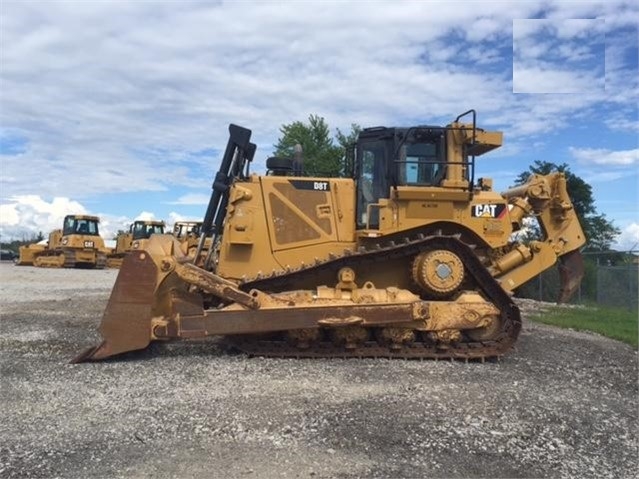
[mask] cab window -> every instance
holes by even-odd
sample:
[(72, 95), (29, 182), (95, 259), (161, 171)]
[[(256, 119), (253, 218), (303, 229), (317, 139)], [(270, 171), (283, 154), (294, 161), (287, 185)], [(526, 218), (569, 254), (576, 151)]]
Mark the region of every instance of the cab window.
[(403, 185), (437, 185), (443, 175), (443, 166), (440, 159), (437, 144), (433, 143), (406, 143), (401, 146), (397, 162), (398, 166), (398, 184)]
[(71, 217), (67, 217), (64, 222), (63, 229), (63, 235), (76, 234), (97, 236), (99, 234), (97, 221), (88, 219), (78, 219)]

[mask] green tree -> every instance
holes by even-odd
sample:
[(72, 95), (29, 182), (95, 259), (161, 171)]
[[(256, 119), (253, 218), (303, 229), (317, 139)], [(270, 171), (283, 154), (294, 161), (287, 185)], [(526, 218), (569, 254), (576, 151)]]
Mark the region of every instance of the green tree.
[(354, 157), (355, 154), (354, 149), (356, 142), (361, 131), (361, 127), (355, 123), (351, 124), (351, 129), (349, 133), (345, 134), (338, 128), (336, 132), (336, 137), (344, 159), (342, 163), (343, 167), (342, 171), (340, 172), (340, 176), (349, 176), (352, 172)]
[(565, 163), (559, 165), (549, 162), (537, 160), (529, 167), (529, 171), (523, 172), (516, 179), (516, 185), (524, 184), (531, 173), (545, 175), (555, 171), (565, 173), (568, 191), (574, 207), (588, 241), (585, 248), (588, 251), (604, 251), (609, 249), (612, 242), (620, 232), (604, 215), (597, 212), (591, 186), (582, 179), (571, 172)]
[(279, 129), (282, 134), (274, 148), (274, 156), (293, 157), (295, 144), (301, 144), (303, 153), (303, 171), (306, 176), (342, 176), (345, 172), (344, 161), (348, 145), (354, 143), (360, 130), (357, 125), (352, 125), (350, 133), (344, 134), (338, 128), (336, 136), (337, 140), (337, 145), (331, 136), (329, 127), (324, 118), (317, 115), (310, 114), (308, 123), (297, 121), (283, 126)]
[(17, 254), (19, 251), (20, 246), (23, 246), (39, 242), (45, 238), (43, 233), (40, 230), (37, 234), (31, 233), (28, 238), (25, 234), (21, 240), (15, 239), (8, 242), (0, 242), (0, 247), (4, 249), (9, 249), (13, 251)]

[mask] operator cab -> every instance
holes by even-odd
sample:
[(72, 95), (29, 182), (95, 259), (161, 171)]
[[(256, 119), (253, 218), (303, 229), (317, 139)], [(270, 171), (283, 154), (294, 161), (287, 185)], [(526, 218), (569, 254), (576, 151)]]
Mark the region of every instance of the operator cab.
[(174, 224), (173, 235), (179, 239), (185, 238), (189, 235), (198, 236), (200, 235), (200, 230), (203, 222), (178, 222)]
[(438, 186), (445, 176), (446, 164), (446, 128), (427, 126), (406, 128), (392, 128), (380, 127), (365, 129), (360, 133), (357, 145), (357, 156), (355, 176), (357, 181), (357, 228), (379, 228), (379, 208), (369, 207), (378, 203), (380, 199), (389, 197), (391, 187), (404, 186)]
[(99, 236), (98, 223), (98, 218), (69, 215), (65, 217), (63, 224), (63, 236), (77, 234), (92, 236)]
[(135, 221), (130, 228), (130, 233), (132, 234), (133, 240), (148, 239), (153, 234), (164, 234), (164, 222), (153, 222)]

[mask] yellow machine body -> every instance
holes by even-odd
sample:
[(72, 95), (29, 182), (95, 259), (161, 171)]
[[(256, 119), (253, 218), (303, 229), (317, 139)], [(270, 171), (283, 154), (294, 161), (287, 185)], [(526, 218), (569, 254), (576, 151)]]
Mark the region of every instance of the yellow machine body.
[[(491, 179), (474, 179), (475, 158), (501, 146), (502, 134), (478, 129), (474, 122), (462, 123), (459, 117), (447, 127), (376, 128), (364, 130), (359, 137), (350, 175), (340, 178), (304, 177), (300, 160), (268, 159), (266, 176), (246, 172), (255, 150), (248, 130), (231, 124), (229, 143), (217, 174), (195, 254), (191, 255), (173, 235), (154, 235), (143, 250), (130, 254), (125, 260), (102, 321), (103, 343), (82, 353), (75, 361), (96, 360), (145, 347), (153, 340), (224, 335), (233, 346), (253, 355), (308, 357), (488, 358), (503, 355), (516, 341), (521, 325), (518, 308), (512, 300), (513, 290), (560, 260), (562, 268), (562, 289), (558, 299), (565, 302), (579, 284), (584, 271), (579, 250), (586, 240), (569, 197), (563, 173), (531, 177), (525, 184), (501, 193), (494, 192)], [(524, 217), (536, 217), (544, 236), (526, 245), (513, 240), (513, 233), (522, 230)]]
[[(191, 258), (194, 258), (197, 252), (200, 238), (200, 234), (203, 222), (201, 221), (177, 221), (174, 225), (172, 234), (180, 241), (182, 252)], [(194, 262), (197, 264), (202, 264), (206, 257), (211, 245), (211, 239), (207, 238), (200, 253), (200, 255), (197, 261)]]
[(39, 267), (70, 268), (74, 267), (95, 268), (104, 268), (106, 263), (106, 254), (108, 250), (99, 234), (98, 226), (100, 218), (89, 215), (67, 215), (64, 219), (62, 229), (53, 230), (49, 235), (47, 245), (32, 244), (20, 248), (20, 257), (17, 264), (22, 265), (31, 265)]
[(35, 261), (36, 256), (47, 248), (47, 245), (35, 243), (27, 245), (19, 246), (19, 257), (15, 265), (26, 266), (33, 266)]
[(107, 254), (107, 267), (112, 268), (120, 268), (127, 253), (133, 250), (144, 249), (146, 242), (153, 234), (164, 234), (165, 223), (163, 221), (149, 220), (137, 220), (129, 226), (129, 231), (118, 234), (116, 238), (116, 245), (114, 249)]

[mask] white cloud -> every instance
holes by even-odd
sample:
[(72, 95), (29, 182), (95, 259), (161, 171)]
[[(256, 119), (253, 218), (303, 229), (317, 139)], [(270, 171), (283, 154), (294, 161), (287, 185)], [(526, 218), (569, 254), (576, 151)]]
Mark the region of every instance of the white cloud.
[(36, 195), (24, 195), (10, 198), (8, 202), (0, 205), (0, 235), (4, 238), (29, 238), (41, 232), (46, 236), (53, 229), (61, 228), (65, 216), (69, 214), (86, 214), (87, 210), (79, 203), (68, 198), (60, 197), (53, 198), (52, 202), (48, 202)]
[(157, 219), (154, 213), (145, 211), (141, 211), (135, 218), (135, 220), (149, 221), (153, 221)]
[(619, 251), (639, 251), (639, 223), (634, 222), (629, 224), (623, 228), (620, 234), (616, 239), (612, 246), (614, 250), (615, 249)]
[(488, 39), (492, 39), (499, 35), (504, 33), (503, 27), (503, 23), (499, 20), (495, 18), (490, 18), (484, 17), (478, 19), (467, 26), (465, 33), (466, 39), (471, 42), (479, 42)]
[(627, 118), (631, 115), (626, 116), (621, 112), (612, 115), (604, 120), (604, 122), (609, 129), (616, 131), (626, 131), (635, 133), (639, 134), (639, 121), (636, 117), (634, 118)]
[[(117, 216), (92, 212), (79, 202), (65, 197), (57, 197), (49, 202), (37, 195), (13, 196), (7, 202), (0, 205), (0, 236), (2, 241), (16, 239), (29, 239), (41, 232), (46, 236), (53, 230), (61, 228), (65, 216), (71, 214), (90, 214), (100, 217), (100, 234), (105, 239), (110, 239), (114, 237), (118, 230), (127, 230), (133, 219), (123, 216)], [(156, 219), (156, 215), (152, 212), (142, 211), (134, 219), (152, 220)]]
[(513, 47), (516, 54), (516, 58), (520, 60), (529, 60), (527, 61), (536, 60), (542, 58), (548, 54), (552, 47), (552, 42), (539, 41), (535, 42), (529, 40), (525, 42), (516, 42)]
[(597, 35), (604, 31), (605, 23), (603, 19), (591, 18), (572, 18), (558, 21), (554, 20), (555, 33), (560, 39), (580, 40)]
[(582, 174), (583, 178), (588, 184), (592, 184), (610, 182), (616, 181), (621, 179), (627, 176), (627, 172), (623, 171), (615, 170), (617, 171), (587, 171)]
[(211, 196), (197, 193), (192, 193), (188, 194), (182, 196), (176, 200), (168, 203), (174, 205), (208, 205)]
[[(355, 4), (305, 2), (293, 8), (270, 3), (246, 5), (186, 3), (177, 8), (175, 3), (106, 4), (93, 2), (80, 4), (49, 3), (44, 10), (16, 2), (3, 6), (2, 42), (12, 47), (3, 49), (1, 124), (26, 134), (26, 152), (3, 158), (4, 172), (1, 186), (6, 194), (28, 194), (43, 170), (50, 174), (39, 195), (88, 197), (97, 192), (164, 191), (175, 185), (204, 185), (199, 169), (206, 163), (191, 154), (208, 148), (224, 148), (227, 124), (232, 121), (254, 128), (257, 142), (273, 145), (280, 125), (316, 112), (325, 116), (333, 127), (347, 128), (353, 122), (370, 125), (406, 122), (419, 118), (450, 120), (455, 113), (473, 106), (485, 116), (509, 106), (510, 75), (480, 74), (472, 66), (452, 68), (447, 62), (470, 48), (492, 51), (483, 41), (509, 47), (512, 18), (525, 18), (536, 11), (539, 5), (516, 2), (509, 4), (486, 2), (476, 9), (463, 8), (443, 2), (410, 2), (399, 8), (392, 2), (379, 2), (367, 9)], [(482, 57), (474, 51), (474, 64), (492, 64), (499, 56)], [(472, 43), (449, 41), (448, 34), (459, 31)], [(422, 60), (424, 51), (432, 58), (427, 64)], [(271, 152), (260, 150), (257, 155), (264, 158)]]
[(515, 19), (513, 23), (513, 91), (519, 93), (573, 93), (600, 90), (604, 90), (604, 60), (605, 42), (603, 32), (604, 19)]
[[(168, 205), (177, 186), (208, 190), (217, 161), (228, 137), (226, 127), (230, 121), (252, 128), (258, 148), (255, 164), (259, 168), (279, 136), (279, 126), (317, 113), (325, 117), (332, 128), (347, 130), (353, 121), (363, 126), (444, 122), (469, 108), (477, 109), (480, 121), (505, 130), (507, 140), (526, 146), (548, 132), (561, 134), (574, 127), (574, 119), (593, 118), (604, 120), (600, 112), (624, 106), (624, 119), (636, 112), (637, 74), (626, 62), (631, 37), (613, 40), (614, 52), (606, 56), (606, 91), (595, 90), (582, 95), (512, 95), (513, 80), (509, 56), (513, 38), (529, 38), (533, 32), (513, 31), (513, 19), (528, 19), (542, 11), (554, 20), (604, 18), (606, 29), (637, 24), (637, 8), (624, 1), (570, 2), (473, 2), (471, 6), (448, 2), (390, 2), (356, 3), (307, 1), (294, 4), (225, 2), (47, 2), (46, 9), (36, 2), (3, 2), (0, 124), (9, 136), (25, 140), (17, 151), (0, 149), (0, 190), (5, 198), (36, 194), (45, 198), (70, 197), (103, 211), (100, 194), (150, 191), (167, 194), (157, 204)], [(600, 77), (554, 71), (551, 80), (530, 68), (523, 81), (534, 84), (589, 86)], [(588, 56), (589, 50), (570, 43), (561, 55), (577, 59)], [(205, 204), (197, 195), (183, 195), (174, 205)], [(534, 41), (540, 57), (553, 48)], [(572, 36), (580, 35), (578, 22), (568, 25)]]
[(620, 165), (627, 166), (637, 164), (639, 164), (639, 148), (628, 150), (615, 151), (606, 149), (588, 148), (581, 148), (569, 147), (570, 154), (576, 159), (582, 162), (600, 165)]
[(16, 209), (16, 204), (0, 204), (0, 225), (14, 226), (19, 224), (19, 215)]
[(570, 62), (581, 61), (594, 58), (595, 54), (592, 49), (578, 44), (561, 44), (557, 50), (558, 56)]
[[(335, 105), (345, 113), (332, 115), (331, 124), (337, 126), (390, 116), (413, 105), (413, 99), (401, 98), (399, 92), (413, 90), (411, 83), (444, 92), (445, 78), (435, 70), (434, 75), (415, 64), (422, 46), (448, 31), (460, 18), (452, 9), (443, 9), (439, 16), (422, 21), (427, 7), (414, 4), (398, 9), (389, 5), (365, 10), (334, 5), (304, 4), (301, 11), (259, 4), (241, 11), (242, 22), (231, 21), (239, 13), (237, 5), (186, 5), (178, 10), (167, 4), (112, 5), (91, 3), (71, 9), (64, 4), (52, 4), (42, 11), (13, 3), (5, 8), (10, 20), (3, 27), (3, 40), (13, 48), (3, 50), (3, 123), (25, 131), (28, 141), (24, 154), (5, 158), (4, 190), (12, 194), (25, 194), (44, 169), (51, 173), (42, 195), (57, 195), (64, 188), (84, 197), (94, 192), (161, 191), (171, 184), (191, 185), (200, 179), (190, 177), (190, 152), (212, 147), (223, 148), (226, 122), (235, 121), (250, 125), (272, 144), (279, 124), (310, 112), (336, 113)], [(452, 88), (450, 94), (438, 95), (436, 112), (449, 114), (457, 93)], [(451, 74), (461, 92), (478, 83), (476, 77)], [(507, 24), (504, 14), (487, 23)], [(370, 34), (383, 27), (385, 36)], [(29, 171), (21, 171), (24, 164), (32, 165)], [(419, 95), (427, 98), (429, 88)], [(22, 178), (16, 184), (8, 178)]]
[(541, 32), (547, 26), (547, 21), (540, 19), (534, 19), (515, 17), (513, 20), (513, 37), (514, 45), (521, 44), (521, 41), (525, 40)]
[(197, 217), (190, 215), (184, 215), (180, 213), (174, 212), (170, 212), (168, 216), (167, 224), (173, 224), (178, 221), (202, 221), (202, 217)]
[(529, 67), (519, 67), (514, 69), (513, 74), (513, 91), (517, 93), (578, 93), (592, 91), (603, 90), (604, 86), (604, 80), (603, 76), (598, 76), (592, 72), (586, 71), (564, 69), (560, 67), (556, 67), (540, 62), (537, 66)]
[(202, 221), (201, 217), (190, 216), (175, 212), (170, 212), (168, 215), (166, 232), (172, 231), (174, 224), (179, 221)]
[(100, 223), (99, 227), (101, 236), (105, 241), (114, 239), (119, 231), (128, 231), (132, 220), (125, 216), (116, 216), (104, 214), (96, 214), (100, 219)]

